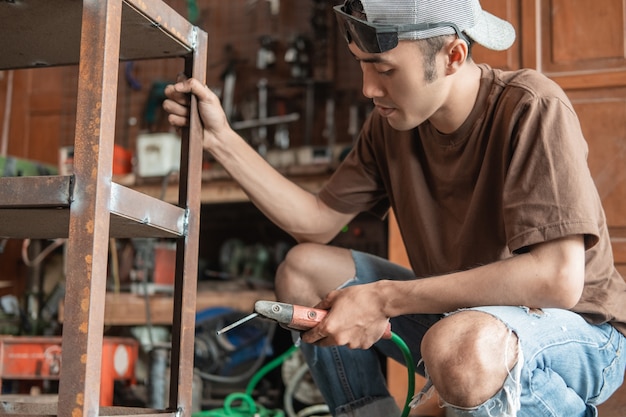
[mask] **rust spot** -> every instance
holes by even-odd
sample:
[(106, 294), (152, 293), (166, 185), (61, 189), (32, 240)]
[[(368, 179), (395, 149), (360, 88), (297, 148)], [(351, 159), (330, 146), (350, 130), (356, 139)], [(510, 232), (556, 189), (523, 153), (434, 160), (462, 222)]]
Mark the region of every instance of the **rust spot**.
[(87, 362), (87, 356), (88, 355), (84, 354), (82, 355), (81, 356), (81, 360), (80, 360), (82, 364), (86, 364)]
[(87, 231), (89, 234), (93, 234), (94, 230), (94, 222), (95, 221), (91, 220), (87, 222), (86, 227)]
[(89, 296), (90, 294), (89, 289), (90, 288), (86, 287), (83, 292), (85, 293), (82, 295), (81, 304), (80, 304), (82, 313), (83, 312), (87, 312), (89, 308)]
[(84, 334), (86, 334), (88, 331), (88, 324), (86, 323), (82, 323), (79, 327), (79, 331)]
[(78, 407), (73, 409), (72, 412), (72, 417), (81, 417), (83, 416), (83, 412), (81, 407), (84, 405), (84, 395), (83, 393), (79, 393), (78, 395), (77, 393), (75, 404), (80, 407)]

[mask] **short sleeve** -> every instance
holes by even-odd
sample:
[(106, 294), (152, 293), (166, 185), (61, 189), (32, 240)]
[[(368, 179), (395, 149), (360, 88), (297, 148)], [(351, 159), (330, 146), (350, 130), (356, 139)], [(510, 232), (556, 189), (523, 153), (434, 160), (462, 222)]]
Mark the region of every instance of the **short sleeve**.
[(505, 225), (510, 249), (515, 252), (533, 244), (575, 234), (584, 234), (587, 249), (597, 243), (599, 232), (598, 216), (603, 217), (598, 202), (597, 192), (586, 163), (587, 147), (578, 120), (569, 102), (563, 97), (554, 96), (531, 99), (521, 107), (522, 111), (515, 129), (511, 159), (506, 179), (503, 205)]
[[(344, 213), (354, 213), (368, 211), (382, 218), (389, 210), (389, 201), (384, 183), (380, 173), (385, 171), (380, 169), (383, 164), (385, 149), (376, 145), (372, 138), (376, 124), (372, 122), (372, 115), (366, 121), (354, 146), (322, 189), (319, 194), (320, 199), (331, 208)], [(374, 132), (379, 134), (383, 132)]]

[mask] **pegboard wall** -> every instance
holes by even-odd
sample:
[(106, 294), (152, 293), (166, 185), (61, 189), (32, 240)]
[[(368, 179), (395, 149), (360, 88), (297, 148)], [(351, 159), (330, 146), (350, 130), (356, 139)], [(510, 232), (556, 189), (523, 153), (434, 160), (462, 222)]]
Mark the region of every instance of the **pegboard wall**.
[[(268, 93), (268, 117), (298, 112), (300, 119), (289, 124), (290, 145), (325, 145), (329, 139), (327, 112), (331, 104), (333, 110), (335, 143), (351, 143), (356, 132), (348, 130), (350, 114), (358, 114), (358, 127), (370, 108), (369, 101), (364, 99), (361, 93), (361, 70), (338, 33), (332, 7), (339, 1), (315, 0), (212, 0), (208, 1), (170, 0), (168, 4), (209, 34), (209, 47), (207, 84), (220, 95), (224, 94), (226, 74), (234, 74), (235, 82), (232, 100), (234, 104), (233, 121), (258, 117), (259, 81), (266, 80)], [(136, 136), (142, 131), (165, 131), (169, 129), (164, 113), (160, 107), (163, 86), (174, 81), (183, 68), (182, 60), (148, 60), (120, 63), (116, 129), (116, 144), (134, 150)], [(47, 96), (57, 94), (59, 99), (59, 117), (58, 146), (72, 145), (74, 138), (77, 74), (77, 67), (63, 67), (46, 70), (52, 73), (50, 77), (31, 76), (27, 82), (32, 88), (32, 101), (36, 101), (40, 91), (46, 91)], [(313, 110), (307, 100), (308, 86), (314, 91)], [(56, 78), (59, 82), (52, 85), (48, 81)], [(306, 123), (307, 113), (312, 122)], [(250, 132), (241, 131), (244, 137)]]

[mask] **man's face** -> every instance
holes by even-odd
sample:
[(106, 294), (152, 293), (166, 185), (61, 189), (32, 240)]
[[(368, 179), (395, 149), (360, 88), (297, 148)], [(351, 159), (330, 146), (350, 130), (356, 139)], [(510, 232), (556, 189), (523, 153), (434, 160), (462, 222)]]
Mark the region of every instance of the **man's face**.
[(369, 54), (362, 51), (353, 43), (348, 44), (350, 51), (359, 62), (363, 73), (363, 94), (367, 97), (372, 99), (378, 112), (389, 121), (390, 125), (398, 130), (408, 130), (414, 128), (428, 119), (440, 109), (444, 103), (446, 95), (445, 77), (442, 77), (441, 60), (439, 56), (435, 61), (436, 76), (434, 80), (427, 82), (424, 76), (424, 59), (422, 51), (416, 41), (400, 41), (397, 47), (389, 51), (378, 54)]

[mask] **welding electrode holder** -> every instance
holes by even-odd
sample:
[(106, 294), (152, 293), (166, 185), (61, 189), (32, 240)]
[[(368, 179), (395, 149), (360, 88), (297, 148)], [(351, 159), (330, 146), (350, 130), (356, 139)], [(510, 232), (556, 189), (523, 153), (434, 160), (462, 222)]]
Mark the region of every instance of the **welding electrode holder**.
[[(305, 331), (310, 329), (322, 321), (329, 311), (320, 309), (272, 301), (259, 300), (255, 304), (255, 312), (259, 315), (276, 321), (285, 327), (296, 330)], [(391, 338), (391, 327), (389, 323), (382, 338), (387, 339)]]

